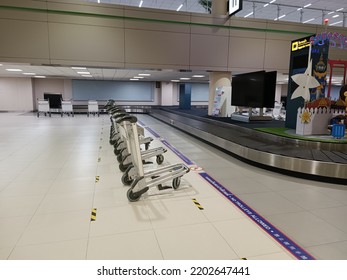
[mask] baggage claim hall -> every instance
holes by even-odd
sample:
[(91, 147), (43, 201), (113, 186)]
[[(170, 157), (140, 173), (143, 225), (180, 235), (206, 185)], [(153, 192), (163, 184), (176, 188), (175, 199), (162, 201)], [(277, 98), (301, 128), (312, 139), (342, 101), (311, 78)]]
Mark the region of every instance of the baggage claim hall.
[[(229, 16), (227, 1), (212, 1), (212, 6), (196, 1), (152, 1), (78, 1), (63, 0), (47, 1), (1, 0), (0, 8), (0, 260), (9, 260), (347, 260), (347, 140), (345, 133), (347, 98), (346, 78), (347, 58), (346, 1), (333, 1), (324, 8), (321, 0), (304, 8), (304, 1), (243, 1), (243, 9)], [(306, 23), (310, 14), (319, 12), (320, 19)], [(283, 13), (293, 16), (295, 10), (297, 20), (286, 21)]]

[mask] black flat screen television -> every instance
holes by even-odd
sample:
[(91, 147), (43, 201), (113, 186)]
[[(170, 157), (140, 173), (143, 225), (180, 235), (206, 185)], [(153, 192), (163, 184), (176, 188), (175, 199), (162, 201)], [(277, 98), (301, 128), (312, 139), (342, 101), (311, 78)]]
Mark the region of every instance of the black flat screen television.
[(233, 76), (232, 81), (232, 92), (231, 105), (238, 106), (256, 108), (263, 108), (261, 107), (273, 108), (275, 99), (276, 85), (277, 72), (275, 71), (268, 72), (262, 71), (258, 71), (256, 72), (246, 73)]
[(49, 100), (50, 109), (51, 108), (56, 109), (60, 109), (61, 107), (62, 94), (56, 94), (44, 93), (44, 99)]

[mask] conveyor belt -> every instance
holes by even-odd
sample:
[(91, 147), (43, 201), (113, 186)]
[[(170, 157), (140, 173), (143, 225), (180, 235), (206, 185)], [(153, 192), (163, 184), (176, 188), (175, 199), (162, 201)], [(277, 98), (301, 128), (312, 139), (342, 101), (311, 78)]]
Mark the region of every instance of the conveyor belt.
[(149, 114), (184, 131), (204, 140), (247, 160), (259, 163), (262, 165), (309, 175), (320, 176), (345, 181), (347, 184), (347, 144), (336, 145), (336, 144), (310, 142), (294, 139), (283, 139), (283, 137), (273, 135), (252, 129), (230, 124), (199, 116), (157, 109), (153, 109)]

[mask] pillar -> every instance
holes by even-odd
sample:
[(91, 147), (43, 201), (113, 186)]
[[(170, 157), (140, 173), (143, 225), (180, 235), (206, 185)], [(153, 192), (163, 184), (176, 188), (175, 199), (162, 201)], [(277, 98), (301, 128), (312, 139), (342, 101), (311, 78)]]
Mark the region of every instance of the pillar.
[(183, 83), (185, 84), (180, 84), (179, 89), (179, 108), (182, 109), (190, 110), (191, 108), (191, 84), (187, 83)]
[(212, 0), (212, 12), (211, 12), (213, 16), (227, 15), (227, 0)]

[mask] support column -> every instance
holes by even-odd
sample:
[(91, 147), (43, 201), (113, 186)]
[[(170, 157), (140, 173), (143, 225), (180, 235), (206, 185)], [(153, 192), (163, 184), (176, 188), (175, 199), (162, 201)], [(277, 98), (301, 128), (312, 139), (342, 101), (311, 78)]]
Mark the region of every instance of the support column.
[(223, 88), (225, 92), (225, 94), (227, 98), (225, 98), (226, 114), (229, 115), (232, 113), (231, 100), (231, 72), (211, 72), (209, 75), (210, 82), (209, 85), (209, 100), (208, 111), (208, 115), (212, 115), (212, 113), (214, 106), (214, 102), (216, 91), (219, 88)]
[(225, 15), (227, 14), (227, 1), (229, 0), (212, 0), (212, 8), (211, 6), (212, 11), (212, 15), (216, 16)]
[(191, 108), (191, 84), (187, 83), (183, 83), (185, 84), (180, 84), (179, 91), (179, 108), (182, 109), (190, 110)]

